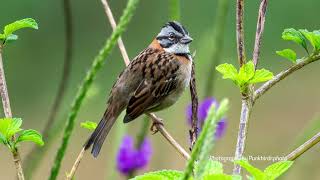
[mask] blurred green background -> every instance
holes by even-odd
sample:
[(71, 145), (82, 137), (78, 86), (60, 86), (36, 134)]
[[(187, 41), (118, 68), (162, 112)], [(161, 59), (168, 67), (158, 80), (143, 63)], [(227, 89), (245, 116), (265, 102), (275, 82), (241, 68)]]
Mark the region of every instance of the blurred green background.
[[(33, 0), (21, 1), (1, 0), (0, 27), (19, 19), (30, 17), (36, 19), (39, 24), (39, 31), (27, 30), (18, 32), (19, 41), (11, 44), (6, 47), (3, 55), (7, 81), (14, 116), (24, 118), (24, 129), (31, 128), (41, 131), (46, 121), (56, 93), (62, 72), (64, 52), (64, 29), (62, 5), (62, 1), (39, 1)], [(320, 92), (319, 75), (320, 63), (316, 62), (297, 72), (275, 87), (258, 101), (252, 114), (247, 141), (246, 155), (259, 156), (278, 156), (285, 155), (296, 147), (310, 120), (320, 113)], [(306, 28), (310, 30), (319, 29), (319, 13), (320, 1), (314, 0), (285, 0), (269, 2), (262, 46), (260, 66), (270, 70), (276, 73), (290, 66), (290, 62), (276, 56), (275, 51), (290, 47), (297, 51), (300, 57), (306, 55), (301, 48), (294, 44), (281, 40), (281, 34), (284, 28)], [(74, 55), (72, 64), (71, 81), (59, 115), (57, 119), (65, 119), (73, 98), (78, 87), (93, 59), (111, 32), (111, 28), (104, 13), (100, 1), (71, 1), (74, 21)], [(196, 60), (197, 71), (198, 92), (202, 100), (207, 80), (211, 75), (209, 71), (211, 61), (212, 39), (217, 1), (207, 0), (198, 1), (186, 0), (181, 2), (181, 8), (182, 22), (187, 28), (194, 39), (191, 50), (197, 50)], [(80, 122), (87, 120), (98, 121), (105, 109), (107, 96), (112, 85), (121, 70), (125, 67), (118, 48), (114, 48), (112, 55), (107, 58), (106, 62), (86, 100), (77, 119), (77, 124), (61, 169), (59, 179), (63, 179), (64, 175), (70, 168), (82, 145), (89, 135), (87, 130), (80, 128)], [(168, 1), (141, 1), (136, 12), (127, 30), (122, 37), (131, 59), (147, 46), (159, 31), (161, 26), (168, 20)], [(217, 75), (214, 95), (219, 101), (224, 97), (229, 97), (231, 104), (231, 109), (228, 116), (228, 128), (226, 134), (216, 145), (213, 155), (218, 156), (233, 156), (236, 142), (240, 109), (240, 97), (238, 89), (229, 81), (223, 80)], [(76, 179), (90, 179), (94, 174), (94, 179), (102, 179), (114, 172), (114, 166), (109, 167), (116, 158), (109, 152), (115, 144), (113, 140), (116, 132), (112, 131), (106, 142), (99, 158), (95, 159), (88, 155), (84, 158), (76, 175)], [(182, 170), (185, 166), (185, 160), (159, 135), (150, 136), (153, 146), (153, 156), (150, 165), (143, 171), (149, 171), (163, 169), (173, 169)], [(164, 119), (167, 128), (185, 148), (189, 148), (188, 129), (185, 118), (185, 107), (190, 101), (190, 95), (187, 90), (182, 99), (175, 106), (157, 114)], [(315, 147), (298, 159), (283, 179), (318, 179), (320, 175), (319, 168), (320, 164), (319, 160), (320, 146)], [(224, 40), (221, 62), (227, 62), (237, 65), (236, 55), (235, 24), (235, 2), (231, 1), (229, 9)], [(245, 35), (247, 51), (247, 56), (250, 58), (254, 40), (259, 1), (245, 1)], [(1, 146), (0, 173), (0, 178), (8, 180), (15, 179), (15, 171), (11, 156), (8, 150)], [(56, 141), (46, 156), (33, 179), (46, 179), (49, 173), (51, 165), (60, 141), (60, 132)], [(110, 5), (117, 20), (118, 20), (127, 1), (109, 0)], [(140, 128), (141, 118), (131, 123), (125, 125), (131, 135), (135, 135)], [(31, 147), (31, 144), (26, 143), (20, 149), (23, 159)], [(255, 160), (254, 164), (262, 169), (272, 162)], [(232, 162), (226, 162), (226, 172), (231, 172)]]

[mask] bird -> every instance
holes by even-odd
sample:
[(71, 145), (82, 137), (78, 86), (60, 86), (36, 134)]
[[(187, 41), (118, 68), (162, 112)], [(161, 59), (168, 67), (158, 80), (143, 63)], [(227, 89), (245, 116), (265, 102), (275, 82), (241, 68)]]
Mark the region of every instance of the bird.
[(186, 88), (190, 84), (192, 65), (192, 57), (189, 49), (189, 45), (193, 40), (184, 26), (180, 23), (176, 21), (172, 21), (166, 23), (148, 47), (141, 51), (119, 75), (110, 92), (106, 110), (96, 128), (84, 145), (84, 149), (87, 150), (92, 146), (91, 153), (96, 159), (108, 134), (116, 120), (122, 111), (126, 110), (126, 114), (123, 120), (124, 124), (130, 122), (136, 119), (142, 114), (156, 112), (168, 108), (176, 102)]

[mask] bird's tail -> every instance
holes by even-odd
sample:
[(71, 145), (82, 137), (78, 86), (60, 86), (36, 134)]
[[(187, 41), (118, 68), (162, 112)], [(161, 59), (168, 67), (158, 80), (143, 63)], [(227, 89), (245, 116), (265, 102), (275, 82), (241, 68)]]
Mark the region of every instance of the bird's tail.
[(84, 145), (85, 150), (86, 150), (91, 147), (92, 144), (93, 146), (91, 152), (91, 153), (95, 158), (98, 156), (102, 146), (104, 142), (114, 123), (121, 112), (115, 112), (112, 107), (109, 106), (103, 116), (101, 120), (94, 131), (91, 135), (87, 141)]

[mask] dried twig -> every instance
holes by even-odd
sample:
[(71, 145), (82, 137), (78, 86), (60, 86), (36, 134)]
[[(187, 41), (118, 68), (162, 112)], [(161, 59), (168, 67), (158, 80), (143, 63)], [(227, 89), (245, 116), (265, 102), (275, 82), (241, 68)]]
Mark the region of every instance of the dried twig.
[(264, 29), (265, 20), (266, 10), (268, 2), (268, 0), (262, 0), (260, 5), (258, 18), (257, 22), (257, 26), (256, 33), (254, 49), (253, 56), (253, 61), (255, 65), (256, 68), (258, 63), (260, 52), (262, 36)]
[[(105, 12), (108, 18), (109, 22), (110, 23), (113, 30), (114, 31), (116, 27), (116, 23), (111, 10), (109, 5), (107, 1), (108, 0), (101, 0), (102, 3), (105, 10)], [(128, 55), (123, 42), (121, 36), (118, 39), (118, 46), (122, 55), (124, 61), (127, 66), (130, 62)]]
[[(5, 76), (3, 64), (2, 53), (3, 45), (0, 44), (0, 92), (3, 106), (4, 114), (6, 118), (12, 118), (12, 112), (10, 104), (10, 100), (9, 98), (7, 86)], [(23, 171), (22, 166), (20, 155), (18, 149), (16, 148), (14, 152), (12, 152), (14, 160), (14, 162), (17, 172), (17, 176), (19, 180), (25, 180)], [(12, 139), (14, 140), (15, 138), (13, 135)]]
[(286, 156), (286, 159), (292, 161), (296, 160), (299, 157), (304, 153), (307, 151), (315, 145), (320, 142), (320, 132), (318, 133), (310, 139), (296, 149), (292, 152)]
[[(158, 123), (155, 124), (157, 129), (165, 138), (186, 160), (190, 159), (190, 155), (182, 148), (168, 132), (164, 127), (164, 126)], [(147, 115), (155, 122), (158, 122), (162, 120), (152, 113), (148, 113)]]
[(190, 136), (190, 140), (191, 144), (190, 147), (190, 151), (192, 151), (192, 149), (196, 142), (198, 135), (198, 114), (198, 97), (196, 89), (196, 85), (195, 70), (195, 64), (196, 63), (192, 62), (192, 69), (190, 85), (190, 89), (192, 104), (192, 125), (190, 131), (189, 129)]
[(237, 0), (236, 13), (236, 29), (237, 43), (238, 59), (240, 66), (240, 67), (244, 64), (245, 64), (246, 59), (245, 55), (245, 51), (244, 34), (244, 0)]
[(66, 179), (67, 180), (71, 180), (73, 177), (80, 163), (80, 162), (82, 159), (86, 151), (84, 147), (83, 147), (80, 152), (77, 158), (72, 167), (71, 171), (67, 174)]

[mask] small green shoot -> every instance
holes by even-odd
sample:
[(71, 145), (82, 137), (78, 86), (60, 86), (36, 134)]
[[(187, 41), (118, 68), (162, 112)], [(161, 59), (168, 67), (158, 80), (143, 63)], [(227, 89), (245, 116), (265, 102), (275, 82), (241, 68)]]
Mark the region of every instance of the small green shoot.
[(222, 74), (224, 79), (230, 79), (239, 87), (241, 92), (244, 92), (249, 84), (254, 84), (267, 81), (273, 78), (273, 73), (265, 69), (260, 69), (255, 71), (254, 65), (252, 61), (249, 61), (240, 68), (239, 72), (237, 72), (236, 68), (231, 64), (225, 63), (220, 65), (216, 67), (216, 70)]
[[(44, 144), (41, 134), (36, 131), (31, 129), (27, 130), (24, 130), (20, 128), (22, 124), (22, 119), (20, 118), (2, 118), (4, 119), (0, 119), (0, 143), (1, 143), (7, 146), (12, 152), (16, 152), (16, 147), (18, 146), (20, 142), (27, 142), (25, 141), (33, 142), (41, 146), (45, 145)], [(13, 139), (14, 134), (19, 136), (15, 139)]]
[(5, 26), (2, 34), (0, 34), (0, 41), (2, 41), (4, 45), (7, 42), (14, 41), (18, 39), (18, 36), (12, 33), (20, 29), (27, 28), (38, 29), (38, 25), (34, 19), (30, 18), (24, 18), (26, 19), (19, 20)]

